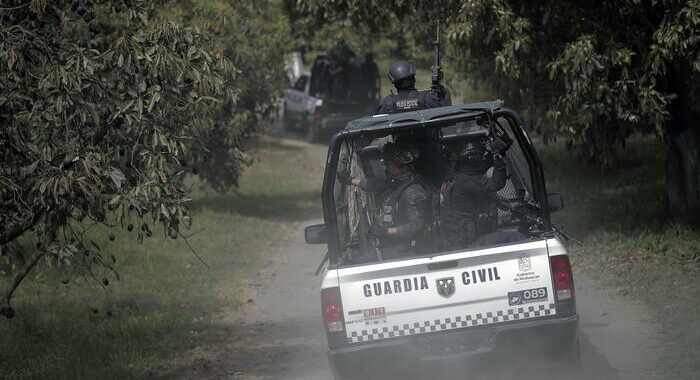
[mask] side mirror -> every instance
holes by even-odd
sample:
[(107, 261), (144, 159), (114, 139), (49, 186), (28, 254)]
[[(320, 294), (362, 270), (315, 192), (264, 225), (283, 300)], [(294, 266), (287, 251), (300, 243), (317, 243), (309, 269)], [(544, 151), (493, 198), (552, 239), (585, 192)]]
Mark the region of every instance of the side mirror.
[(564, 202), (563, 198), (560, 194), (556, 193), (548, 193), (546, 196), (547, 204), (549, 212), (555, 212), (563, 209), (564, 207)]
[(305, 227), (305, 240), (307, 244), (323, 244), (327, 242), (325, 234), (325, 224), (319, 224), (317, 225), (313, 225)]

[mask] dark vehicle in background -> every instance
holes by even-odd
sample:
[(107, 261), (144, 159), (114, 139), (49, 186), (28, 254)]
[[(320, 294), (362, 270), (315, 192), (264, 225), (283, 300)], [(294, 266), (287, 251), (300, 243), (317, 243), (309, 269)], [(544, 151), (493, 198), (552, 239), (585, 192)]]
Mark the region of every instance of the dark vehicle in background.
[(307, 141), (318, 141), (323, 137), (329, 136), (341, 129), (351, 120), (373, 113), (379, 99), (380, 83), (378, 70), (371, 54), (358, 58), (348, 49), (326, 55), (318, 56), (315, 60), (310, 72), (303, 73), (297, 80), (293, 87), (284, 91), (283, 123), (286, 130), (304, 131)]

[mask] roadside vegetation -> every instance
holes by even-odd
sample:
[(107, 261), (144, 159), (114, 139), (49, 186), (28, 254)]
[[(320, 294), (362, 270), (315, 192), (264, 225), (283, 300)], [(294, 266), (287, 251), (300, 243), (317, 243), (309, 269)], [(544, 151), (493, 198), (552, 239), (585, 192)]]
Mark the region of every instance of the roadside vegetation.
[(106, 237), (110, 231), (101, 228), (89, 233), (102, 246), (104, 255), (114, 254), (119, 260), (114, 264), (120, 280), (107, 273), (108, 287), (90, 278), (78, 278), (64, 284), (60, 273), (40, 265), (17, 292), (14, 305), (18, 313), (13, 319), (1, 321), (0, 378), (17, 379), (125, 379), (159, 375), (173, 370), (172, 366), (186, 365), (206, 334), (223, 314), (234, 313), (246, 304), (258, 271), (275, 258), (275, 254), (298, 229), (296, 223), (320, 216), (319, 191), (324, 154), (310, 151), (308, 146), (261, 136), (245, 143), (254, 163), (241, 177), (239, 191), (221, 194), (212, 191), (210, 187), (190, 178), (189, 183), (194, 186), (192, 209), (196, 213), (189, 242), (206, 264), (202, 263), (181, 241), (173, 241), (159, 232), (139, 245), (134, 237), (135, 232), (114, 231), (115, 239), (112, 243)]
[[(150, 0), (20, 0), (4, 1), (0, 13), (0, 212), (0, 315), (11, 319), (15, 314), (10, 298), (37, 264), (48, 264), (68, 278), (87, 276), (106, 283), (107, 279), (101, 273), (113, 269), (113, 258), (103, 253), (94, 238), (97, 225), (111, 229), (109, 237), (112, 241), (118, 229), (133, 231), (132, 239), (141, 241), (162, 230), (171, 238), (184, 240), (192, 221), (186, 175), (193, 174), (219, 192), (236, 187), (248, 160), (241, 148), (242, 140), (275, 112), (277, 95), (288, 81), (283, 69), (286, 50), (287, 23), (274, 2), (230, 2), (223, 0), (194, 0), (175, 3)], [(19, 248), (19, 239), (34, 241)]]
[(664, 158), (658, 154), (660, 142), (650, 138), (637, 138), (630, 142), (619, 170), (611, 173), (594, 169), (575, 160), (562, 143), (540, 144), (539, 152), (545, 167), (548, 192), (560, 192), (565, 198), (565, 209), (553, 215), (553, 220), (571, 236), (582, 241), (584, 245), (570, 244), (574, 270), (582, 272), (597, 281), (600, 285), (627, 299), (643, 302), (659, 327), (665, 341), (658, 344), (666, 353), (657, 360), (655, 375), (661, 379), (691, 379), (700, 371), (700, 359), (696, 353), (700, 336), (697, 318), (700, 313), (700, 304), (696, 301), (700, 295), (700, 232), (696, 224), (668, 218), (664, 200), (665, 194), (663, 178)]

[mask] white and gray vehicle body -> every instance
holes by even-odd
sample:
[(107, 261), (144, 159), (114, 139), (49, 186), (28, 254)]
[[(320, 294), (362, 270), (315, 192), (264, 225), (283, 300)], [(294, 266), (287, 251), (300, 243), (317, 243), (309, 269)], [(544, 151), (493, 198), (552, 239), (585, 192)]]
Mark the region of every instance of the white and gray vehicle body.
[[(336, 378), (382, 378), (381, 371), (412, 370), (417, 363), (458, 362), (497, 354), (501, 350), (516, 347), (523, 353), (537, 352), (544, 355), (573, 352), (577, 347), (577, 318), (572, 274), (566, 250), (549, 219), (549, 213), (564, 206), (559, 194), (546, 194), (541, 165), (521, 119), (514, 111), (501, 108), (499, 102), (452, 106), (392, 115), (379, 115), (356, 120), (334, 136), (330, 144), (323, 189), (324, 225), (307, 227), (306, 238), (309, 243), (325, 242), (328, 246), (329, 265), (322, 282), (322, 310), (329, 343), (329, 358)], [(357, 263), (348, 259), (345, 239), (352, 234), (352, 209), (353, 205), (338, 207), (339, 193), (335, 174), (343, 146), (354, 139), (368, 140), (417, 128), (440, 130), (439, 138), (446, 143), (461, 138), (454, 131), (454, 125), (473, 125), (474, 120), (493, 122), (512, 137), (515, 143), (508, 153), (508, 185), (498, 193), (505, 203), (499, 212), (498, 228), (502, 231), (524, 231), (523, 238), (513, 242), (474, 246), (448, 251), (433, 250), (427, 254), (397, 260)]]
[(283, 114), (285, 126), (289, 129), (304, 129), (309, 120), (313, 117), (315, 110), (323, 106), (323, 100), (315, 97), (310, 94), (310, 79), (311, 73), (302, 71), (292, 87), (283, 91), (284, 99)]
[(320, 136), (329, 136), (341, 129), (351, 120), (373, 111), (379, 91), (379, 80), (378, 73), (373, 70), (368, 70), (364, 61), (356, 59), (348, 61), (341, 61), (322, 55), (316, 58), (309, 72), (301, 72), (291, 88), (284, 90), (283, 121), (285, 129), (305, 131), (308, 140), (313, 141), (320, 140)]

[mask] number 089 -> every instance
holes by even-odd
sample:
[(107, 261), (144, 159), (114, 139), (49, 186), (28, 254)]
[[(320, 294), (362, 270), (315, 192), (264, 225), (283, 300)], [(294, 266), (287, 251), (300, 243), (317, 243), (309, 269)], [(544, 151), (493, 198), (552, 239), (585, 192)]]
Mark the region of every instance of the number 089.
[(539, 288), (527, 290), (523, 291), (523, 299), (526, 300), (533, 300), (538, 299), (547, 298), (547, 289), (543, 287), (544, 288)]

